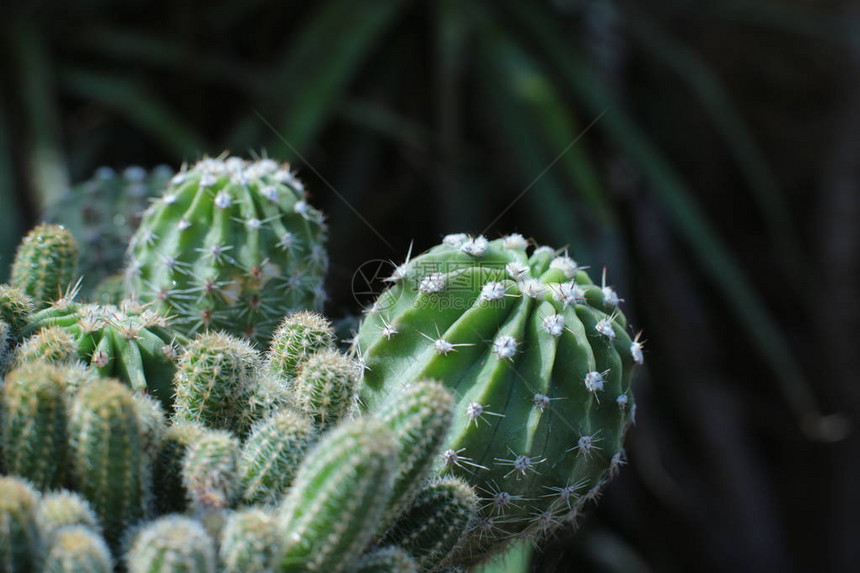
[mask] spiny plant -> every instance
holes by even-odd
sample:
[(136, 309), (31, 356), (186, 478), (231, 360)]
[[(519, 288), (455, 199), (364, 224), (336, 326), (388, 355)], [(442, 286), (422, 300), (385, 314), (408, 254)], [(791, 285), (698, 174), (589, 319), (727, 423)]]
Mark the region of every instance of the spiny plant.
[(225, 573), (270, 573), (274, 571), (274, 562), (278, 554), (280, 538), (276, 520), (273, 515), (258, 508), (246, 508), (231, 515), (223, 531), (220, 544), (220, 557)]
[(32, 298), (34, 304), (40, 308), (47, 306), (53, 301), (60, 299), (67, 290), (77, 280), (78, 246), (73, 236), (64, 227), (48, 224), (41, 224), (31, 230), (20, 243), (11, 270), (11, 285), (20, 289)]
[(66, 526), (57, 531), (47, 548), (43, 566), (42, 573), (111, 573), (113, 569), (113, 561), (109, 550), (101, 535), (89, 528), (81, 526)]
[(150, 393), (160, 400), (168, 411), (171, 407), (173, 390), (171, 382), (176, 366), (177, 348), (185, 339), (172, 328), (167, 318), (132, 301), (125, 301), (120, 306), (89, 304), (72, 302), (78, 291), (72, 290), (67, 296), (48, 307), (32, 315), (28, 325), (22, 330), (24, 335), (34, 334), (43, 328), (58, 327), (74, 338), (74, 349), (81, 360), (87, 363), (102, 376), (120, 378), (136, 391)]
[(160, 194), (174, 173), (167, 165), (161, 165), (149, 171), (139, 166), (130, 166), (119, 172), (109, 167), (99, 167), (89, 180), (69, 188), (47, 205), (44, 217), (45, 221), (63, 226), (74, 236), (80, 248), (80, 259), (79, 272), (84, 278), (82, 294), (89, 299), (96, 286), (109, 276), (120, 272), (123, 265), (126, 247), (152, 197)]
[(618, 307), (620, 299), (610, 285), (595, 285), (586, 273), (569, 255), (544, 246), (527, 253), (528, 242), (517, 234), (494, 241), (460, 234), (446, 236), (442, 244), (396, 268), (389, 280), (393, 285), (377, 299), (361, 326), (354, 347), (366, 367), (361, 399), (370, 411), (378, 409), (386, 396), (417, 379), (439, 379), (456, 394), (457, 402), (452, 432), (439, 463), (439, 473), (457, 475), (475, 486), (481, 497), (481, 513), (460, 559), (480, 561), (515, 536), (543, 536), (574, 515), (586, 500), (593, 499), (608, 476), (624, 463), (623, 437), (636, 411), (630, 386), (634, 366), (643, 360), (641, 342), (628, 336), (626, 319)]
[(146, 212), (140, 226), (130, 242), (126, 272), (126, 292), (176, 317), (176, 326), (189, 335), (202, 330), (222, 330), (258, 341), (266, 341), (280, 317), (299, 309), (320, 309), (325, 297), (322, 282), (329, 261), (324, 246), (326, 231), (322, 214), (309, 205), (304, 187), (287, 165), (280, 165), (269, 159), (246, 161), (237, 157), (204, 159), (174, 176), (170, 185)]
[(284, 318), (273, 334), (268, 353), (268, 367), (271, 373), (288, 381), (294, 379), (298, 372), (299, 364), (315, 353), (327, 349), (334, 349), (335, 336), (332, 323), (319, 313), (307, 311), (299, 311)]
[(126, 559), (129, 573), (216, 573), (216, 550), (214, 542), (199, 522), (183, 516), (168, 516), (159, 519), (145, 526), (134, 538)]
[(43, 495), (38, 504), (36, 511), (36, 519), (43, 538), (50, 540), (59, 531), (70, 526), (81, 526), (100, 533), (101, 529), (98, 519), (89, 502), (77, 493), (66, 490), (55, 490)]
[(20, 336), (22, 331), (27, 325), (34, 310), (34, 304), (32, 299), (23, 289), (7, 284), (0, 284), (0, 320), (3, 320), (10, 328), (10, 336), (15, 340)]
[(29, 573), (37, 569), (41, 547), (40, 535), (36, 521), (36, 511), (39, 495), (26, 481), (15, 477), (0, 476), (0, 569), (5, 573)]

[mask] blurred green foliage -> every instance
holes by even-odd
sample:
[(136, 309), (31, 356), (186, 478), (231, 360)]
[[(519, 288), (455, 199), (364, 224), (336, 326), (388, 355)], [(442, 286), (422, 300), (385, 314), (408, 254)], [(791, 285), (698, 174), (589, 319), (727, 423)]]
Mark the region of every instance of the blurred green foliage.
[[(333, 0), (303, 3), (256, 0), (168, 1), (45, 0), (13, 7), (2, 23), (3, 67), (0, 120), (0, 276), (5, 271), (17, 239), (69, 182), (85, 180), (98, 165), (178, 164), (225, 150), (293, 160), (317, 203), (330, 215), (333, 270), (328, 287), (335, 317), (359, 311), (350, 291), (352, 273), (364, 260), (403, 259), (411, 243), (420, 252), (447, 232), (523, 233), (543, 243), (568, 245), (578, 261), (609, 268), (609, 280), (625, 294), (634, 326), (646, 331), (650, 376), (640, 381), (642, 421), (630, 447), (631, 465), (572, 544), (562, 539), (536, 559), (538, 570), (637, 571), (841, 570), (860, 559), (848, 532), (860, 528), (860, 495), (850, 490), (860, 475), (860, 450), (849, 423), (859, 411), (857, 391), (849, 385), (860, 365), (845, 337), (860, 325), (860, 239), (854, 234), (860, 191), (860, 52), (858, 11), (851, 2), (790, 0), (703, 2), (680, 0), (455, 1)], [(811, 521), (825, 524), (810, 534)]]

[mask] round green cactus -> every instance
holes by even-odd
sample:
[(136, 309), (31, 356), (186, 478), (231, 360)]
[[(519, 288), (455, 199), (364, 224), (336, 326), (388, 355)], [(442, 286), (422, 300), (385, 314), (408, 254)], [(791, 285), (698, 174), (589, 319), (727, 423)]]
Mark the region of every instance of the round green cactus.
[(150, 199), (160, 193), (168, 183), (173, 174), (169, 166), (160, 166), (150, 171), (138, 166), (129, 166), (120, 173), (109, 167), (99, 167), (90, 179), (69, 189), (58, 196), (52, 204), (48, 205), (44, 216), (46, 221), (64, 226), (75, 238), (80, 248), (80, 273), (84, 277), (83, 293), (88, 298), (93, 287), (113, 273), (118, 273), (123, 265), (126, 246), (137, 227)]
[(49, 546), (42, 570), (43, 573), (111, 573), (113, 569), (112, 559), (107, 546), (101, 536), (90, 528), (79, 526), (66, 526), (57, 531)]
[(77, 279), (78, 247), (72, 235), (62, 226), (43, 224), (32, 229), (25, 237), (19, 246), (13, 264), (10, 284), (22, 290), (33, 299), (35, 305), (42, 308), (63, 297), (64, 293), (73, 287)]
[(232, 514), (228, 520), (221, 537), (220, 554), (225, 573), (274, 573), (275, 561), (281, 541), (275, 518), (269, 514), (257, 508), (248, 508)]
[(30, 573), (37, 570), (41, 548), (41, 542), (36, 520), (36, 511), (39, 495), (26, 481), (13, 477), (0, 477), (0, 570), (4, 573)]
[(642, 362), (642, 345), (629, 337), (617, 294), (609, 285), (595, 285), (573, 259), (544, 246), (528, 255), (527, 242), (518, 234), (494, 241), (452, 234), (440, 245), (397, 268), (389, 279), (393, 284), (370, 308), (354, 344), (366, 368), (361, 400), (372, 410), (403, 385), (422, 378), (439, 379), (456, 394), (457, 402), (453, 430), (440, 460), (440, 471), (461, 477), (475, 486), (482, 498), (482, 513), (465, 553), (479, 559), (511, 537), (547, 534), (596, 493), (612, 469), (623, 463), (622, 440), (635, 411), (630, 379), (635, 365)]
[(56, 490), (44, 495), (37, 506), (36, 517), (39, 529), (44, 539), (49, 540), (60, 530), (70, 526), (79, 526), (88, 528), (95, 532), (100, 533), (101, 529), (96, 515), (88, 501), (77, 493), (65, 490)]
[(216, 573), (216, 553), (215, 544), (200, 523), (187, 517), (177, 516), (166, 516), (146, 525), (135, 537), (126, 558), (128, 573)]
[(222, 330), (259, 341), (266, 341), (279, 319), (295, 310), (320, 308), (325, 298), (322, 282), (328, 263), (324, 246), (325, 227), (321, 213), (309, 205), (303, 186), (288, 168), (268, 159), (249, 162), (236, 157), (224, 159), (205, 159), (176, 175), (162, 196), (147, 211), (139, 228), (131, 240), (126, 275), (126, 292), (175, 316), (180, 329), (189, 335), (202, 330)]
[(150, 393), (161, 401), (167, 411), (171, 409), (173, 390), (171, 383), (176, 366), (177, 345), (184, 341), (183, 337), (173, 330), (165, 317), (128, 300), (119, 307), (108, 305), (82, 304), (64, 299), (32, 315), (29, 325), (23, 331), (24, 335), (33, 334), (44, 328), (60, 327), (73, 337), (78, 357), (89, 365), (103, 377), (116, 377), (127, 383), (135, 391)]

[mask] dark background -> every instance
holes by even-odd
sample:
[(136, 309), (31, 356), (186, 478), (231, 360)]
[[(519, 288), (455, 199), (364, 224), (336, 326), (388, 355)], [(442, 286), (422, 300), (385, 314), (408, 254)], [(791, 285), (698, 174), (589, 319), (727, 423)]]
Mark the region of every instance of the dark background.
[(620, 572), (857, 571), (860, 567), (860, 444), (857, 425), (860, 377), (860, 9), (856, 3), (824, 0), (714, 1), (485, 1), (329, 0), (301, 3), (260, 0), (127, 1), (7, 2), (0, 25), (0, 278), (5, 278), (14, 246), (47, 202), (69, 184), (83, 181), (100, 165), (179, 165), (207, 154), (260, 152), (292, 161), (331, 223), (330, 316), (339, 317), (361, 310), (349, 291), (352, 274), (364, 260), (404, 258), (411, 242), (419, 253), (450, 232), (484, 233), (491, 238), (516, 231), (557, 248), (568, 244), (575, 258), (598, 272), (605, 265), (634, 327), (645, 331), (648, 369), (638, 379), (639, 418), (629, 440), (630, 463), (573, 537), (563, 535), (536, 558), (535, 571)]

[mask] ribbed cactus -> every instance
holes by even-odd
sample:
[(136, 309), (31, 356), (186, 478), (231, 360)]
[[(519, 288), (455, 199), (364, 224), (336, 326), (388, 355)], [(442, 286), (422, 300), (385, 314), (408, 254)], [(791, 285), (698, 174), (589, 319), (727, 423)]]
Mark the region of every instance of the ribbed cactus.
[(284, 318), (272, 336), (268, 356), (268, 365), (270, 372), (274, 375), (289, 381), (297, 375), (299, 364), (315, 353), (327, 349), (334, 349), (335, 336), (331, 322), (323, 316), (317, 313), (308, 311), (300, 311)]
[(321, 213), (309, 205), (303, 186), (288, 169), (267, 158), (251, 162), (235, 157), (224, 159), (205, 159), (176, 175), (162, 196), (147, 211), (130, 244), (126, 274), (128, 292), (176, 317), (179, 328), (189, 335), (202, 330), (223, 330), (259, 341), (266, 340), (281, 317), (298, 309), (320, 308), (325, 298), (322, 282), (327, 266), (327, 255), (324, 247), (325, 227)]
[(314, 448), (300, 468), (294, 484), (280, 506), (278, 514), (280, 533), (284, 542), (278, 560), (280, 573), (295, 573), (313, 571), (336, 573), (346, 570), (364, 550), (378, 526), (386, 507), (397, 468), (397, 446), (390, 431), (377, 421), (369, 419), (359, 419), (335, 428)]
[(41, 573), (111, 573), (113, 569), (112, 559), (107, 546), (101, 536), (90, 528), (79, 526), (67, 526), (58, 531), (48, 546), (48, 550)]
[(34, 303), (31, 297), (22, 289), (6, 284), (0, 284), (0, 319), (9, 325), (11, 335), (15, 338), (19, 337), (22, 331), (27, 325), (34, 310)]
[(173, 390), (171, 384), (174, 371), (178, 344), (184, 339), (170, 327), (166, 318), (129, 301), (119, 306), (74, 303), (65, 299), (32, 315), (30, 323), (23, 331), (25, 335), (34, 333), (45, 327), (60, 327), (74, 338), (76, 350), (79, 358), (104, 377), (116, 377), (129, 384), (132, 389), (150, 393), (160, 400), (168, 411), (171, 406)]
[(300, 464), (316, 438), (315, 430), (312, 421), (306, 416), (285, 408), (257, 424), (243, 445), (239, 465), (239, 474), (242, 485), (244, 501), (253, 504), (275, 504), (280, 500), (291, 484)]
[(406, 384), (424, 378), (439, 379), (457, 394), (454, 428), (440, 460), (440, 471), (462, 477), (478, 488), (484, 509), (465, 553), (479, 559), (514, 535), (537, 535), (551, 531), (603, 483), (612, 468), (622, 462), (622, 440), (635, 408), (630, 386), (634, 366), (642, 361), (641, 344), (629, 337), (617, 294), (609, 285), (596, 286), (568, 254), (542, 247), (527, 255), (527, 242), (518, 234), (494, 241), (452, 234), (439, 246), (397, 268), (389, 280), (394, 285), (380, 296), (367, 315), (354, 345), (366, 368), (362, 397), (369, 410), (377, 409), (384, 398)]
[(188, 496), (188, 501), (194, 509), (203, 511), (224, 509), (232, 505), (239, 493), (238, 463), (239, 451), (239, 441), (229, 432), (224, 430), (204, 429), (188, 446), (183, 460), (182, 473), (182, 480)]
[(36, 507), (39, 495), (26, 481), (13, 477), (0, 477), (0, 573), (31, 573), (37, 570), (41, 550), (39, 533), (36, 521)]
[(160, 513), (182, 512), (186, 509), (189, 496), (183, 481), (183, 466), (189, 446), (205, 433), (206, 429), (199, 424), (180, 422), (168, 426), (164, 434), (153, 468), (153, 480), (156, 505)]
[(78, 247), (72, 235), (62, 227), (55, 225), (43, 224), (34, 228), (28, 233), (19, 246), (13, 263), (10, 283), (15, 287), (19, 288), (32, 298), (37, 307), (42, 308), (61, 298), (68, 289), (72, 288), (77, 280)]
[(249, 408), (249, 402), (254, 393), (258, 374), (262, 367), (262, 357), (247, 341), (224, 333), (203, 333), (189, 343), (179, 358), (174, 381), (175, 402), (174, 419), (200, 423), (211, 427), (233, 430), (240, 436), (247, 434), (254, 420)]
[(129, 166), (120, 173), (109, 167), (99, 167), (90, 179), (67, 190), (47, 207), (44, 218), (48, 222), (63, 225), (75, 238), (80, 248), (80, 273), (84, 278), (83, 295), (88, 298), (94, 287), (110, 274), (119, 272), (123, 264), (126, 246), (137, 227), (150, 199), (159, 194), (165, 188), (173, 174), (168, 166), (160, 166), (148, 172), (143, 167)]
[(95, 382), (81, 389), (72, 404), (69, 431), (74, 482), (79, 493), (89, 501), (103, 526), (106, 538), (112, 548), (117, 549), (125, 529), (146, 517), (151, 476), (146, 457), (141, 447), (141, 426), (130, 390), (117, 381), (107, 379)]
[(57, 364), (75, 364), (79, 359), (77, 348), (77, 342), (73, 334), (60, 326), (49, 326), (40, 330), (28, 338), (16, 348), (13, 361), (16, 365), (38, 360), (42, 360)]
[(416, 573), (419, 571), (418, 566), (414, 559), (405, 551), (398, 547), (385, 547), (374, 552), (361, 556), (353, 566), (348, 569), (349, 573)]
[(2, 423), (0, 429), (6, 471), (27, 479), (40, 490), (54, 489), (60, 486), (65, 476), (67, 447), (67, 408), (66, 369), (44, 362), (24, 363), (8, 374), (2, 396)]
[(444, 562), (462, 540), (478, 514), (478, 497), (471, 486), (458, 478), (446, 477), (425, 486), (418, 494), (411, 505), (399, 518), (386, 535), (383, 542), (397, 545), (407, 550), (416, 560), (422, 571), (431, 571)]
[(311, 418), (320, 431), (325, 431), (348, 417), (356, 408), (360, 379), (360, 371), (356, 361), (337, 351), (325, 349), (312, 355), (300, 364), (299, 372), (293, 386), (294, 406), (297, 410)]
[(147, 525), (135, 536), (126, 559), (128, 573), (216, 573), (216, 551), (214, 542), (199, 522), (182, 516), (166, 516)]
[(63, 490), (58, 490), (45, 494), (39, 501), (36, 512), (36, 517), (39, 529), (44, 539), (49, 540), (60, 530), (69, 526), (79, 526), (88, 528), (97, 533), (102, 532), (98, 519), (89, 502), (78, 494), (74, 492)]
[(247, 508), (231, 515), (222, 534), (220, 546), (220, 556), (225, 573), (275, 573), (275, 560), (278, 554), (281, 541), (276, 520), (272, 515), (257, 508)]

